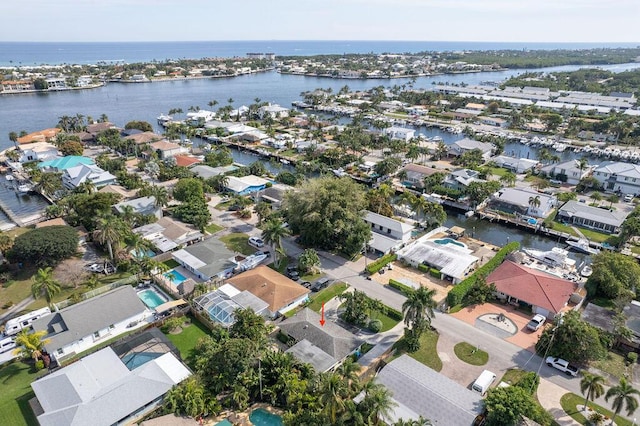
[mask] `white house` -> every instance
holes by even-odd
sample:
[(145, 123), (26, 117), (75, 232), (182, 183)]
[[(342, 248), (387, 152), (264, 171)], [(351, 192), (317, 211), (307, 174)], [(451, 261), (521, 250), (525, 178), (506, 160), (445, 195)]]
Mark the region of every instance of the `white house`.
[(274, 119), (279, 118), (288, 117), (289, 113), (289, 109), (280, 106), (276, 104), (269, 104), (258, 109), (258, 114), (262, 120), (263, 119), (268, 116)]
[(458, 169), (448, 174), (443, 181), (443, 185), (448, 188), (459, 190), (463, 190), (467, 187), (474, 182), (485, 182), (485, 180), (479, 178), (480, 173), (477, 171), (469, 169)]
[(235, 253), (227, 249), (224, 243), (215, 238), (210, 238), (203, 241), (173, 252), (172, 257), (186, 269), (204, 281), (209, 280), (215, 277), (225, 277), (230, 274), (237, 265), (234, 261)]
[(495, 162), (497, 166), (507, 169), (519, 174), (524, 173), (535, 168), (539, 163), (538, 161), (526, 158), (518, 158), (510, 157), (502, 155), (499, 155), (492, 158), (491, 161)]
[(82, 164), (75, 167), (70, 168), (64, 171), (62, 177), (63, 186), (68, 189), (73, 189), (85, 182), (91, 182), (97, 188), (99, 188), (106, 185), (115, 184), (117, 179), (114, 175), (96, 165), (88, 165)]
[(640, 194), (640, 165), (633, 164), (622, 162), (617, 162), (607, 161), (596, 167), (593, 173), (593, 177), (601, 183), (607, 192), (616, 192), (626, 194), (631, 194), (635, 195)]
[(471, 151), (475, 149), (479, 149), (482, 153), (483, 161), (488, 161), (491, 156), (493, 148), (494, 148), (492, 144), (478, 141), (467, 138), (463, 139), (455, 142), (449, 146), (448, 155), (457, 157), (460, 156), (466, 152)]
[(541, 218), (546, 218), (551, 212), (557, 204), (557, 197), (525, 189), (515, 188), (504, 188), (492, 195), (489, 205), (492, 209), (501, 211), (512, 214), (517, 214)]
[(592, 171), (591, 167), (586, 167), (580, 170), (578, 161), (574, 160), (570, 160), (562, 163), (552, 164), (542, 167), (541, 171), (545, 173), (549, 176), (565, 182), (565, 176), (567, 184), (577, 185), (580, 180), (590, 175)]
[(398, 127), (394, 127), (396, 126), (384, 129), (384, 134), (388, 136), (392, 139), (395, 139), (407, 141), (415, 136), (415, 130), (413, 129)]
[(153, 215), (158, 219), (162, 218), (163, 215), (161, 206), (156, 205), (156, 198), (153, 196), (148, 196), (146, 197), (141, 197), (126, 201), (121, 202), (113, 206), (114, 210), (119, 214), (123, 214), (126, 208), (127, 207), (131, 207), (134, 213), (144, 215)]
[(162, 140), (150, 144), (151, 148), (158, 153), (160, 159), (166, 159), (173, 156), (188, 152), (188, 150), (180, 145), (172, 142)]
[(398, 249), (411, 240), (414, 226), (404, 222), (369, 211), (365, 214), (364, 220), (370, 225), (372, 232), (372, 237), (368, 245), (377, 251), (385, 254)]
[(181, 222), (179, 222), (169, 217), (162, 217), (155, 222), (133, 229), (133, 231), (152, 243), (158, 250), (164, 253), (172, 250), (182, 245), (188, 245), (203, 238), (203, 234), (199, 231)]
[(45, 331), (48, 342), (44, 347), (51, 356), (58, 360), (65, 357), (80, 353), (97, 345), (109, 339), (147, 324), (147, 319), (152, 318), (152, 312), (148, 310), (136, 293), (133, 287), (125, 285), (82, 302), (75, 304), (46, 316), (40, 318), (32, 323), (33, 331)]
[(21, 163), (26, 163), (36, 161), (47, 161), (56, 159), (58, 157), (59, 153), (58, 149), (52, 144), (47, 142), (33, 142), (35, 143), (21, 144), (18, 150), (20, 156), (17, 160)]
[(37, 419), (40, 426), (63, 426), (82, 425), (103, 426), (128, 424), (150, 412), (160, 405), (164, 396), (170, 389), (190, 376), (191, 372), (171, 353), (158, 354), (158, 357), (131, 369), (118, 356), (111, 347), (107, 347), (57, 371), (34, 381), (31, 385), (37, 399)]

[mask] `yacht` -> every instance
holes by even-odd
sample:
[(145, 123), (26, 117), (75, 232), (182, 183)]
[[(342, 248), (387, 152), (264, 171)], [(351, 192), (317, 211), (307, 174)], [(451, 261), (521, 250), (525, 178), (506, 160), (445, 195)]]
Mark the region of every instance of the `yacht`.
[(164, 124), (174, 119), (172, 118), (174, 117), (167, 115), (161, 114), (161, 115), (157, 117), (158, 124)]
[(573, 249), (580, 252), (588, 254), (597, 254), (601, 251), (591, 247), (589, 241), (583, 238), (576, 241), (567, 240), (567, 244)]
[(575, 268), (576, 260), (569, 258), (567, 250), (558, 247), (554, 247), (550, 250), (539, 250), (527, 248), (523, 248), (523, 252), (533, 258), (543, 263), (553, 267), (559, 267), (565, 269), (571, 270)]
[(13, 175), (9, 174), (5, 176), (5, 179), (8, 181), (14, 181), (14, 179), (15, 179)]
[(32, 191), (33, 189), (33, 187), (31, 185), (27, 184), (20, 184), (18, 187), (18, 191), (22, 193), (28, 193)]
[(581, 269), (580, 274), (584, 277), (588, 277), (592, 275), (592, 269), (590, 265), (586, 265)]

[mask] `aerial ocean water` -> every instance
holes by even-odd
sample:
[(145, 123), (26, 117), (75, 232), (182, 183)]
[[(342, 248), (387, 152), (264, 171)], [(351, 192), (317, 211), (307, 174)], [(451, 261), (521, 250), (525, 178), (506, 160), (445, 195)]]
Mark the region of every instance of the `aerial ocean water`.
[(93, 64), (99, 62), (119, 62), (132, 63), (136, 62), (161, 61), (169, 59), (196, 59), (208, 57), (241, 57), (250, 52), (266, 53), (271, 52), (281, 56), (356, 53), (410, 53), (424, 51), (439, 51), (525, 49), (534, 50), (603, 48), (608, 47), (636, 47), (635, 43), (592, 43), (474, 42), (420, 41), (294, 41), (268, 40), (266, 41), (206, 41), (184, 42), (103, 42), (99, 43), (65, 42), (0, 42), (0, 66), (55, 64)]

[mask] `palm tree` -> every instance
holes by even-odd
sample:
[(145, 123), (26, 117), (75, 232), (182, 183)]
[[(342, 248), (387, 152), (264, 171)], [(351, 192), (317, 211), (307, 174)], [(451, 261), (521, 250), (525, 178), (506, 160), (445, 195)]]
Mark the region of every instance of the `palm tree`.
[(94, 183), (90, 180), (86, 180), (78, 185), (75, 189), (75, 192), (79, 193), (90, 194), (94, 193), (96, 191), (96, 187)]
[(420, 324), (429, 325), (434, 315), (433, 309), (436, 307), (436, 303), (433, 299), (436, 293), (435, 290), (425, 287), (421, 287), (409, 294), (402, 306), (402, 311), (405, 316), (404, 322), (409, 328), (413, 329), (415, 325)]
[(282, 237), (290, 235), (290, 230), (286, 228), (283, 222), (280, 218), (271, 218), (265, 222), (262, 232), (262, 238), (266, 243), (271, 245), (273, 249), (277, 252), (277, 248), (282, 250)]
[(14, 241), (13, 237), (10, 235), (2, 231), (0, 231), (0, 255), (4, 255), (7, 251), (13, 247)]
[(605, 381), (605, 378), (601, 376), (587, 372), (583, 372), (583, 377), (580, 382), (580, 388), (581, 392), (585, 397), (584, 410), (586, 410), (588, 401), (592, 401), (596, 398), (599, 398), (604, 393), (604, 389), (603, 385)]
[(214, 99), (208, 102), (208, 106), (212, 107), (212, 108), (219, 103), (218, 102), (218, 101)]
[(336, 371), (345, 380), (348, 382), (348, 386), (350, 390), (355, 392), (360, 386), (358, 373), (359, 369), (360, 371), (361, 366), (350, 357), (348, 357), (343, 363)]
[(528, 202), (530, 207), (533, 208), (537, 208), (540, 206), (541, 202), (540, 196), (530, 196)]
[(323, 407), (322, 411), (329, 416), (332, 424), (336, 424), (336, 420), (338, 416), (346, 407), (346, 403), (345, 399), (348, 395), (345, 381), (337, 374), (332, 372), (325, 373), (320, 376), (319, 391), (319, 405)]
[(53, 278), (53, 270), (50, 266), (45, 268), (38, 269), (31, 288), (33, 297), (37, 298), (43, 295), (48, 304), (51, 305), (53, 296), (61, 291), (61, 284)]
[(258, 216), (258, 226), (260, 226), (263, 221), (271, 214), (272, 210), (272, 208), (270, 204), (262, 201), (263, 202), (258, 202), (254, 207), (254, 211)]
[(407, 420), (401, 419), (395, 422), (392, 426), (432, 426), (432, 425), (431, 421), (420, 416), (417, 420), (412, 420), (414, 419)]
[(13, 352), (14, 354), (26, 359), (27, 358), (32, 358), (35, 362), (42, 357), (43, 347), (51, 341), (48, 339), (42, 339), (48, 333), (44, 330), (31, 333), (26, 329), (24, 329), (16, 336), (15, 341), (17, 347)]
[(378, 425), (381, 418), (385, 419), (389, 419), (394, 408), (397, 404), (393, 401), (391, 391), (379, 383), (375, 382), (375, 379), (366, 384), (364, 391), (364, 397), (360, 404), (366, 411), (369, 424)]
[(507, 172), (503, 174), (504, 175), (500, 178), (500, 182), (510, 187), (514, 186), (517, 178), (515, 173), (511, 172)]
[(122, 241), (127, 227), (121, 219), (111, 215), (109, 215), (98, 218), (96, 228), (93, 234), (94, 239), (99, 243), (107, 246), (111, 260), (114, 260), (114, 247), (117, 247)]
[(626, 407), (627, 414), (630, 415), (638, 409), (638, 401), (634, 395), (640, 395), (640, 392), (632, 387), (625, 378), (621, 378), (618, 386), (611, 387), (607, 392), (605, 396), (605, 400), (607, 403), (612, 396), (613, 398), (612, 408), (614, 413), (612, 420), (614, 423), (616, 417), (625, 405)]
[(155, 185), (151, 187), (151, 194), (155, 199), (155, 207), (166, 207), (169, 202), (169, 194), (165, 187), (159, 186), (155, 186)]
[(595, 202), (593, 203), (597, 203), (602, 200), (602, 196), (599, 192), (595, 191), (590, 195), (590, 198)]
[(612, 208), (612, 204), (615, 203), (619, 202), (620, 197), (616, 194), (611, 194), (605, 199), (610, 202), (609, 210), (610, 209)]

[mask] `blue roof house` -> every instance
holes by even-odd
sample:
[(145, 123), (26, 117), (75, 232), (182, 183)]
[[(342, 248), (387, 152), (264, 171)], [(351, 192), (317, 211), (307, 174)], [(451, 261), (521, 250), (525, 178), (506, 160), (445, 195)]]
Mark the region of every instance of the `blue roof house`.
[(79, 165), (92, 165), (96, 163), (90, 158), (82, 156), (64, 156), (66, 157), (57, 158), (53, 160), (45, 161), (38, 164), (38, 168), (45, 172), (61, 172)]

